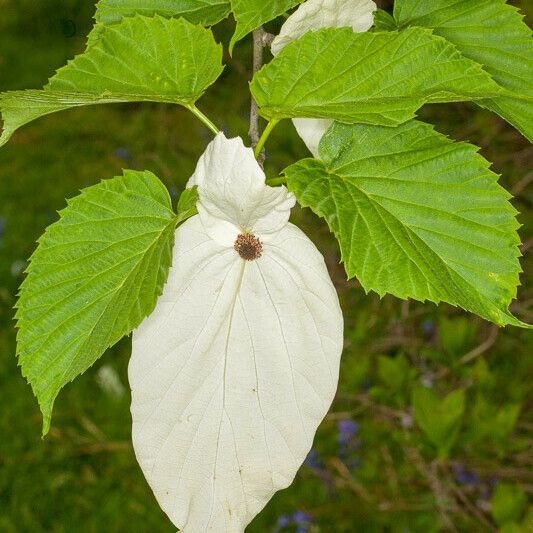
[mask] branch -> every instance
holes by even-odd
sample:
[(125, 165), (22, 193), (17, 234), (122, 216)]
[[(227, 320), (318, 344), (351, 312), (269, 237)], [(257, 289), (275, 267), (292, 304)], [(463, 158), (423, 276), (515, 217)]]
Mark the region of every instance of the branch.
[[(496, 342), (499, 331), (499, 327), (493, 324), (488, 337), (479, 345), (466, 354), (462, 356), (459, 361), (460, 365), (465, 365), (471, 362), (478, 357), (482, 355), (492, 347)], [(451, 370), (447, 366), (439, 371), (436, 372), (431, 375), (431, 380), (441, 379), (449, 374)]]
[[(453, 504), (453, 500), (439, 478), (437, 471), (437, 463), (432, 463), (431, 465), (427, 465), (417, 449), (414, 448), (404, 447), (404, 453), (409, 460), (414, 466), (425, 478), (435, 497), (437, 509), (441, 517), (444, 529), (448, 531), (458, 532), (449, 513), (449, 506)], [(453, 508), (453, 512), (458, 509)]]
[[(263, 64), (263, 49), (271, 45), (274, 36), (264, 31), (262, 26), (253, 31), (253, 67), (252, 71), (254, 75), (260, 70)], [(249, 135), (252, 142), (252, 148), (255, 149), (259, 142), (260, 138), (259, 123), (258, 106), (253, 96), (251, 100), (250, 122)], [(260, 165), (263, 166), (265, 158), (264, 150), (261, 150), (257, 158)]]

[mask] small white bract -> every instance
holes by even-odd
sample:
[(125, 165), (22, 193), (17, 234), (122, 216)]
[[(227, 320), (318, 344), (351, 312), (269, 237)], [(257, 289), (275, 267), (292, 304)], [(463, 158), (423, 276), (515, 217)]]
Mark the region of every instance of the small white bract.
[[(330, 27), (334, 28), (351, 27), (354, 32), (366, 32), (371, 28), (374, 22), (374, 13), (377, 8), (376, 4), (371, 0), (307, 0), (284, 23), (278, 36), (274, 39), (271, 49), (273, 54), (277, 55), (286, 45), (303, 36), (307, 32)], [(320, 141), (333, 122), (331, 119), (294, 119), (293, 122), (299, 135), (315, 158), (318, 158), (318, 148)]]
[(343, 339), (343, 321), (338, 298), (320, 253), (309, 239), (288, 220), (294, 197), (285, 187), (272, 188), (265, 185), (265, 177), (250, 148), (245, 148), (241, 139), (227, 139), (220, 133), (203, 154), (189, 185), (199, 185), (198, 214), (177, 228), (172, 266), (166, 286), (155, 310), (133, 334), (133, 350), (128, 373), (132, 390), (133, 443), (138, 460), (159, 503), (175, 525), (184, 533), (218, 532), (240, 533), (277, 491), (290, 485), (311, 447), (316, 430), (329, 408), (336, 390)]

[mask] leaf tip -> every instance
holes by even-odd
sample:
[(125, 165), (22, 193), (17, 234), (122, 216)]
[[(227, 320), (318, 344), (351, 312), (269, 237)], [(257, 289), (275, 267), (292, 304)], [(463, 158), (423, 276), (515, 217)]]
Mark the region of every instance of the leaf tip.
[(51, 423), (51, 416), (43, 413), (43, 418), (42, 431), (41, 438), (43, 441), (49, 432)]
[(235, 36), (234, 35), (231, 39), (228, 47), (228, 51), (231, 58), (233, 58), (233, 53), (234, 45), (235, 45), (237, 41), (235, 40), (234, 39)]

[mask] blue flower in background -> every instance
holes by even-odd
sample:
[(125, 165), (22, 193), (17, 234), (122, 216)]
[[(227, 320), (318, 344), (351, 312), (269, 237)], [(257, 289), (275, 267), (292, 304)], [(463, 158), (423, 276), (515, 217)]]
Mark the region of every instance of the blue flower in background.
[(320, 470), (324, 469), (324, 464), (320, 458), (320, 457), (316, 449), (312, 448), (308, 454), (304, 462), (304, 464), (310, 468), (314, 469), (318, 469)]
[(133, 158), (132, 154), (130, 150), (124, 147), (119, 147), (119, 148), (115, 150), (115, 157), (116, 157), (125, 161), (130, 162), (131, 162)]
[(469, 471), (461, 464), (454, 464), (453, 467), (454, 476), (458, 484), (465, 485), (478, 485), (482, 482), (479, 477), (476, 473)]
[(314, 522), (314, 518), (308, 513), (304, 511), (296, 511), (291, 515), (283, 515), (279, 517), (274, 530), (275, 533), (279, 532), (288, 527), (292, 525), (296, 525), (296, 533), (308, 533), (310, 525)]
[(434, 335), (436, 331), (436, 325), (434, 321), (429, 319), (422, 322), (421, 327), (422, 332), (427, 336), (430, 337)]
[(304, 465), (311, 469), (312, 473), (325, 484), (328, 490), (334, 490), (334, 483), (333, 479), (327, 470), (326, 466), (315, 448), (312, 448), (308, 454), (304, 462)]
[(275, 530), (276, 532), (281, 530), (287, 527), (291, 524), (291, 519), (290, 515), (283, 515), (278, 518), (278, 519)]
[(339, 420), (337, 424), (338, 432), (339, 451), (338, 454), (342, 460), (347, 462), (348, 468), (353, 469), (360, 467), (360, 459), (352, 456), (354, 452), (359, 449), (361, 442), (357, 437), (359, 430), (359, 425), (351, 419)]
[(313, 522), (313, 518), (310, 514), (303, 511), (296, 511), (293, 515), (293, 521), (298, 524), (310, 524)]
[(344, 420), (340, 420), (337, 424), (338, 429), (339, 433), (338, 438), (340, 445), (347, 445), (357, 434), (359, 430), (359, 425), (354, 421), (350, 419), (346, 419)]

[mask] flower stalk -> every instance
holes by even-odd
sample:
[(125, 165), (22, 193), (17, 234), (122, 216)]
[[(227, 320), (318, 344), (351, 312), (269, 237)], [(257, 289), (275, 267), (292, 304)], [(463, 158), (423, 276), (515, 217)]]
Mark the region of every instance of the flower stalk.
[(259, 161), (262, 156), (262, 158), (264, 163), (264, 146), (267, 140), (274, 128), (280, 120), (272, 119), (267, 125), (256, 145), (254, 151), (255, 158)]

